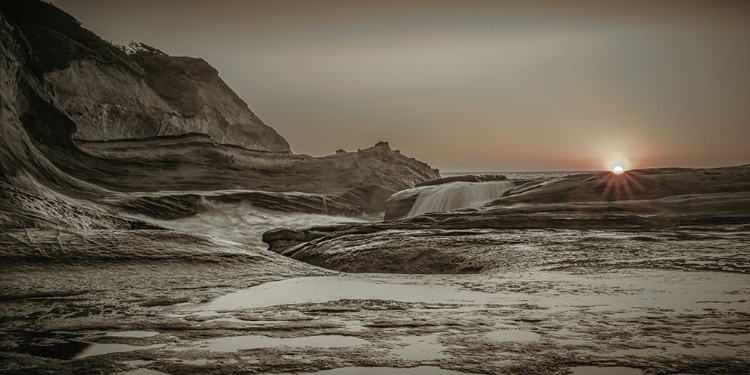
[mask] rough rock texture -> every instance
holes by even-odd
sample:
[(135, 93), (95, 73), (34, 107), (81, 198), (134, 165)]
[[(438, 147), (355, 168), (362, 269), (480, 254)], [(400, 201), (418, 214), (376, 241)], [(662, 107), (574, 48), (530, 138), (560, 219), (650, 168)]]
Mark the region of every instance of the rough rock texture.
[(182, 134), (194, 132), (208, 134), (214, 142), (238, 145), (249, 149), (282, 152), (290, 152), (287, 141), (259, 119), (247, 106), (219, 77), (217, 71), (202, 59), (169, 56), (149, 47), (144, 47), (129, 55), (80, 27), (76, 20), (51, 5), (35, 1), (10, 2), (5, 0), (2, 5), (3, 14), (21, 30), (38, 58), (37, 64), (54, 93), (53, 104), (76, 122), (75, 139), (106, 140)]
[[(270, 250), (319, 267), (352, 273), (447, 274), (522, 272), (547, 265), (575, 271), (590, 267), (690, 269), (697, 270), (745, 273), (750, 270), (750, 261), (746, 254), (747, 243), (741, 239), (749, 234), (750, 226), (741, 227), (716, 225), (698, 229), (634, 231), (599, 227), (595, 231), (587, 228), (545, 230), (513, 229), (455, 229), (440, 225), (433, 227), (424, 225), (411, 228), (366, 231), (338, 235), (311, 229), (297, 232), (304, 234), (288, 244), (298, 244), (307, 239), (309, 243), (283, 250), (285, 244), (281, 238), (269, 241), (278, 245)], [(706, 252), (704, 259), (723, 257), (727, 263), (706, 265), (693, 261), (690, 252)], [(594, 247), (599, 255), (595, 259), (586, 256)], [(706, 230), (716, 230), (716, 234), (706, 235)], [(607, 239), (616, 232), (617, 239)], [(706, 251), (715, 247), (717, 251)]]
[[(63, 129), (71, 123), (57, 120), (54, 109), (50, 105), (50, 89), (33, 69), (29, 62), (30, 56), (18, 29), (14, 28), (4, 17), (0, 17), (0, 54), (5, 57), (0, 61), (0, 228), (67, 227), (80, 229), (101, 228), (136, 228), (149, 226), (134, 220), (120, 218), (93, 204), (87, 203), (82, 199), (101, 196), (105, 191), (98, 187), (67, 175), (46, 158), (29, 135), (27, 127), (46, 120)], [(56, 142), (65, 143), (65, 140), (50, 136)], [(68, 192), (64, 196), (60, 191)], [(55, 128), (47, 131), (53, 133)]]
[[(439, 175), (436, 169), (394, 151), (384, 142), (367, 149), (320, 158), (292, 154), (284, 140), (254, 116), (244, 103), (219, 79), (217, 72), (201, 59), (171, 57), (144, 46), (129, 55), (81, 27), (76, 20), (53, 6), (39, 1), (1, 1), (0, 6), (0, 46), (4, 57), (0, 74), (0, 120), (0, 178), (3, 200), (0, 204), (0, 226), (12, 228), (27, 227), (60, 228), (140, 227), (148, 225), (133, 220), (115, 218), (122, 209), (132, 213), (155, 214), (159, 205), (173, 208), (158, 215), (175, 218), (201, 211), (201, 204), (195, 204), (196, 198), (232, 202), (247, 202), (268, 209), (353, 215), (383, 211), (383, 202), (394, 192)], [(303, 191), (310, 194), (270, 194), (262, 191), (285, 192)], [(143, 192), (169, 191), (163, 194), (145, 197)], [(84, 138), (115, 140), (85, 142)]]
[[(54, 150), (54, 158), (63, 169), (74, 176), (122, 193), (105, 200), (108, 204), (136, 213), (157, 214), (161, 217), (182, 217), (201, 210), (201, 205), (192, 203), (197, 200), (225, 203), (247, 202), (258, 207), (281, 211), (315, 212), (351, 216), (367, 213), (383, 212), (385, 200), (394, 192), (439, 175), (438, 171), (421, 162), (393, 151), (385, 144), (350, 153), (332, 155), (320, 158), (293, 154), (260, 152), (214, 144), (205, 135), (187, 135), (177, 137), (109, 142), (89, 142), (81, 144), (87, 155), (71, 158)], [(153, 204), (161, 207), (155, 210), (147, 207)]]
[[(615, 230), (645, 233), (652, 231), (726, 227), (732, 230), (750, 227), (750, 166), (728, 168), (635, 171), (624, 175), (600, 174), (575, 175), (547, 184), (538, 181), (513, 195), (498, 200), (483, 208), (428, 214), (394, 222), (343, 225), (338, 227), (312, 228), (303, 233), (326, 233), (322, 236), (301, 236), (291, 232), (275, 231), (273, 235), (264, 239), (274, 251), (311, 264), (336, 270), (352, 272), (461, 273), (486, 269), (497, 262), (487, 260), (485, 255), (497, 251), (493, 236), (508, 230), (568, 229), (583, 230)], [(621, 190), (620, 200), (601, 200), (605, 190), (598, 186), (608, 184)], [(640, 184), (646, 192), (625, 198), (626, 182), (632, 191), (635, 184)], [(539, 197), (537, 204), (532, 197)]]
[(0, 179), (13, 182), (33, 191), (37, 188), (34, 179), (48, 179), (57, 189), (86, 190), (94, 191), (95, 187), (74, 179), (62, 172), (42, 155), (27, 132), (22, 121), (32, 122), (37, 119), (27, 114), (31, 106), (39, 107), (37, 118), (46, 115), (47, 103), (50, 99), (49, 90), (28, 65), (30, 57), (19, 31), (9, 24), (4, 17), (0, 17), (0, 52), (4, 58), (0, 60), (0, 120), (2, 124), (0, 128)]
[(318, 238), (324, 237), (337, 229), (336, 226), (319, 227), (321, 226), (300, 230), (280, 228), (271, 230), (264, 233), (262, 237), (262, 241), (269, 244), (269, 250), (281, 253), (289, 248), (301, 243), (308, 242)]
[(333, 194), (320, 194), (293, 192), (273, 192), (254, 190), (233, 190), (202, 192), (197, 191), (189, 192), (166, 192), (117, 194), (103, 199), (102, 202), (130, 213), (146, 215), (153, 218), (171, 220), (188, 217), (198, 213), (210, 210), (212, 206), (219, 204), (248, 204), (257, 209), (264, 209), (278, 212), (301, 213), (317, 213), (342, 216), (358, 216), (364, 214), (382, 212), (382, 208), (372, 207), (367, 200), (377, 200), (381, 202), (376, 194), (372, 195), (367, 192), (360, 194), (361, 189), (354, 189), (341, 195)]
[[(112, 208), (179, 217), (214, 203), (245, 201), (291, 210), (375, 209), (389, 193), (438, 175), (429, 166), (404, 157), (384, 144), (358, 152), (321, 158), (256, 151), (218, 144), (206, 135), (192, 134), (148, 139), (85, 143), (83, 151), (71, 140), (77, 124), (57, 106), (40, 61), (54, 63), (55, 59), (37, 59), (21, 33), (0, 14), (0, 304), (0, 374), (94, 374), (109, 373), (234, 374), (342, 372), (373, 371), (434, 373), (525, 374), (607, 373), (622, 365), (647, 374), (749, 374), (750, 274), (747, 167), (687, 172), (680, 177), (642, 183), (656, 195), (690, 191), (701, 193), (640, 200), (601, 201), (599, 191), (585, 185), (606, 176), (593, 175), (565, 182), (538, 181), (518, 187), (508, 200), (482, 209), (428, 215), (392, 223), (269, 231), (264, 238), (292, 257), (333, 269), (414, 273), (485, 273), (476, 275), (341, 275), (264, 250), (233, 233), (270, 229), (269, 217), (292, 226), (291, 218), (304, 217), (297, 222), (339, 223), (329, 216), (274, 213), (247, 221), (246, 205), (223, 205), (186, 219), (157, 221), (174, 223), (170, 230), (153, 228), (113, 212)], [(116, 49), (94, 51), (70, 37), (39, 34), (71, 49), (49, 56), (60, 58), (64, 69), (68, 57), (95, 55), (106, 64), (121, 58)], [(0, 0), (3, 8), (32, 1)], [(576, 203), (564, 200), (572, 190), (581, 193)], [(315, 193), (300, 194), (290, 191), (305, 188)], [(192, 220), (192, 234), (182, 229)], [(215, 192), (216, 186), (238, 189)], [(53, 29), (58, 19), (44, 21)]]
[(544, 181), (533, 181), (520, 185), (505, 197), (492, 204), (507, 205), (522, 203), (531, 203), (535, 204), (550, 203), (608, 201), (627, 200), (648, 200), (672, 196), (746, 192), (750, 191), (750, 166), (743, 166), (706, 169), (668, 168), (634, 170), (618, 175), (607, 172), (569, 176), (563, 179)]
[[(81, 142), (80, 147), (88, 153), (86, 158), (56, 158), (66, 171), (114, 190), (123, 191), (256, 189), (274, 191), (300, 191), (312, 193), (334, 193), (341, 194), (357, 188), (347, 195), (351, 198), (377, 195), (380, 206), (392, 192), (410, 187), (417, 183), (438, 176), (439, 172), (426, 164), (393, 151), (386, 143), (354, 152), (318, 157), (292, 154), (260, 152), (241, 148), (215, 144), (205, 136), (196, 134), (181, 136), (107, 142)], [(109, 173), (100, 173), (102, 167), (93, 165), (94, 161), (109, 169)], [(92, 156), (98, 156), (95, 161), (90, 160)]]

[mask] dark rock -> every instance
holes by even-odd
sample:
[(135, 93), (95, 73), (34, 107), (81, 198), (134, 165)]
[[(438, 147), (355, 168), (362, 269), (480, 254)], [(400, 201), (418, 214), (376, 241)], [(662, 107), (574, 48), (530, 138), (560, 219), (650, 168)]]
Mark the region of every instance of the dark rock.
[(269, 245), (268, 251), (269, 250), (280, 253), (288, 249), (301, 243), (305, 243), (324, 236), (337, 229), (335, 226), (330, 226), (326, 227), (316, 227), (305, 229), (295, 230), (291, 229), (279, 228), (264, 233), (261, 240)]
[[(497, 265), (497, 236), (508, 231), (533, 229), (610, 230), (642, 233), (652, 231), (711, 227), (750, 227), (750, 167), (733, 167), (707, 170), (717, 179), (706, 182), (706, 170), (697, 169), (632, 171), (625, 175), (598, 173), (570, 176), (557, 181), (538, 181), (526, 184), (516, 194), (505, 197), (479, 210), (469, 209), (457, 211), (427, 214), (393, 222), (342, 225), (327, 234), (304, 243), (295, 242), (295, 246), (282, 251), (286, 256), (318, 266), (345, 272), (444, 273), (477, 272)], [(620, 187), (619, 200), (614, 198), (598, 186)], [(510, 243), (524, 243), (520, 237)], [(592, 175), (599, 183), (591, 184)], [(626, 180), (631, 190), (624, 188)]]
[(122, 194), (106, 198), (103, 202), (131, 213), (141, 214), (160, 219), (173, 220), (191, 216), (198, 213), (210, 210), (215, 204), (241, 204), (245, 203), (256, 208), (281, 212), (316, 213), (345, 216), (358, 216), (364, 213), (370, 213), (369, 209), (377, 209), (372, 205), (378, 202), (382, 205), (383, 195), (378, 195), (365, 190), (354, 189), (362, 193), (352, 195), (351, 191), (340, 195), (327, 195), (292, 192), (294, 193), (241, 190), (219, 191), (200, 193), (195, 192), (135, 193)]
[(394, 194), (385, 201), (384, 208), (385, 211), (384, 216), (384, 221), (391, 221), (400, 219), (406, 217), (422, 191), (421, 189), (415, 189), (408, 189)]
[(175, 299), (166, 297), (161, 297), (157, 298), (151, 299), (141, 303), (141, 306), (146, 307), (169, 306), (181, 303), (189, 302), (189, 298), (179, 298)]
[[(392, 151), (385, 143), (354, 153), (341, 153), (321, 158), (290, 154), (288, 145), (274, 130), (264, 125), (220, 79), (216, 70), (201, 59), (170, 56), (144, 45), (129, 55), (97, 37), (64, 12), (45, 2), (31, 1), (0, 1), (0, 49), (5, 58), (0, 63), (0, 107), (0, 180), (5, 198), (0, 204), (0, 227), (86, 228), (140, 228), (148, 225), (116, 216), (121, 210), (169, 219), (184, 217), (204, 210), (204, 202), (248, 202), (265, 209), (350, 215), (382, 211), (384, 202), (391, 193), (438, 176), (438, 171), (423, 163)], [(38, 207), (58, 207), (45, 212)], [(293, 191), (304, 191), (310, 194), (288, 194)], [(168, 189), (168, 194), (149, 194)]]
[(377, 185), (365, 185), (350, 190), (341, 195), (342, 202), (350, 202), (360, 206), (363, 213), (368, 214), (382, 212), (385, 210), (385, 202), (394, 192), (393, 190)]
[[(515, 188), (504, 197), (493, 203), (499, 205), (512, 205), (520, 203), (537, 204), (551, 203), (638, 200), (652, 200), (671, 196), (690, 195), (702, 195), (724, 193), (740, 193), (750, 191), (750, 168), (739, 166), (708, 169), (664, 168), (632, 170), (619, 175), (608, 172), (574, 175), (559, 179), (530, 181)], [(706, 176), (705, 172), (711, 173), (711, 177)]]
[(3, 1), (0, 5), (4, 17), (18, 29), (25, 39), (46, 82), (54, 93), (54, 106), (71, 117), (76, 124), (74, 138), (86, 140), (106, 140), (183, 134), (197, 132), (208, 134), (214, 142), (238, 145), (250, 149), (281, 152), (291, 152), (287, 141), (258, 118), (247, 106), (219, 77), (217, 71), (202, 59), (169, 56), (154, 48), (144, 46), (129, 54), (85, 29), (72, 17), (50, 4), (39, 1)]

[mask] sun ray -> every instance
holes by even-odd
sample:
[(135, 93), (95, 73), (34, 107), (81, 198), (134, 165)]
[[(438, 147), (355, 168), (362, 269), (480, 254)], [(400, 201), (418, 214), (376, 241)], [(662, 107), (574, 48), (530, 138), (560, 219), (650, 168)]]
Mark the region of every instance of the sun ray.
[(596, 185), (604, 185), (604, 189), (599, 199), (606, 201), (627, 200), (637, 199), (636, 192), (640, 192), (644, 191), (643, 185), (637, 181), (638, 173), (634, 171), (625, 171), (618, 173), (614, 171), (605, 174), (596, 181)]

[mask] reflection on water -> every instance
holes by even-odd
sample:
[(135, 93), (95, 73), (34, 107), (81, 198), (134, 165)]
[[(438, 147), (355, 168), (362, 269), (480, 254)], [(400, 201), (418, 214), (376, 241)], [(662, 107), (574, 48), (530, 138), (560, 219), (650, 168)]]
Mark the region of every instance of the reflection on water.
[(538, 334), (531, 332), (519, 330), (496, 330), (498, 331), (493, 331), (486, 334), (489, 339), (493, 341), (502, 342), (529, 342), (538, 341), (540, 337)]
[(128, 352), (149, 349), (165, 347), (166, 346), (162, 344), (146, 346), (137, 346), (121, 344), (113, 344), (95, 343), (88, 346), (74, 358), (82, 358), (106, 354), (124, 352)]
[(705, 357), (707, 356), (714, 357), (731, 357), (737, 355), (737, 350), (728, 347), (715, 345), (704, 346), (698, 345), (690, 347), (686, 347), (677, 345), (671, 345), (662, 347), (654, 347), (642, 349), (627, 349), (608, 352), (606, 356), (618, 358), (618, 357), (633, 356), (664, 356), (685, 355)]
[(65, 340), (60, 342), (50, 343), (45, 344), (32, 342), (26, 342), (19, 346), (13, 351), (20, 353), (28, 354), (34, 356), (44, 357), (65, 360), (71, 359), (87, 348), (91, 344), (78, 341), (71, 341)]
[(335, 335), (325, 335), (285, 338), (277, 338), (255, 335), (241, 336), (223, 337), (196, 342), (194, 346), (172, 349), (175, 350), (190, 350), (194, 349), (218, 352), (232, 352), (251, 349), (279, 347), (283, 346), (294, 347), (309, 347), (328, 348), (347, 347), (367, 344), (369, 341), (354, 337)]
[(570, 283), (581, 283), (598, 288), (633, 288), (641, 292), (632, 294), (558, 295), (549, 295), (494, 291), (490, 293), (463, 289), (450, 284), (457, 281), (482, 280), (482, 276), (471, 277), (464, 275), (377, 275), (306, 277), (295, 278), (263, 284), (219, 297), (209, 302), (188, 308), (198, 314), (214, 314), (209, 311), (244, 309), (303, 303), (321, 303), (343, 299), (370, 299), (419, 303), (441, 303), (469, 305), (531, 303), (557, 311), (566, 311), (572, 307), (592, 312), (610, 312), (630, 320), (631, 311), (668, 309), (682, 313), (699, 313), (705, 309), (718, 308), (730, 303), (737, 309), (750, 309), (750, 300), (743, 295), (726, 293), (726, 289), (738, 285), (744, 285), (746, 276), (742, 275), (718, 273), (705, 274), (656, 271), (639, 271), (637, 279), (627, 275), (618, 276), (610, 275), (605, 278), (544, 271), (524, 276), (539, 281), (561, 284)]
[(447, 370), (431, 366), (418, 366), (420, 367), (404, 368), (370, 367), (349, 367), (305, 373), (298, 373), (301, 375), (434, 375), (453, 375), (468, 374), (462, 372)]
[(435, 360), (447, 357), (443, 352), (445, 348), (438, 340), (437, 335), (427, 335), (425, 336), (407, 336), (399, 338), (400, 343), (407, 345), (390, 351), (402, 358), (412, 360)]
[(572, 369), (573, 371), (572, 375), (599, 375), (603, 374), (612, 375), (637, 375), (642, 374), (641, 370), (635, 368), (625, 367), (609, 367), (589, 366), (573, 367)]
[[(28, 354), (34, 356), (66, 360), (82, 358), (112, 353), (136, 351), (140, 350), (164, 347), (166, 345), (135, 346), (131, 345), (107, 343), (91, 343), (77, 340), (65, 335), (45, 335), (49, 337), (29, 337), (26, 342), (13, 349), (15, 352)], [(120, 337), (145, 337), (146, 332), (151, 336), (159, 333), (144, 331), (124, 331), (105, 334), (105, 336)]]
[[(207, 303), (194, 307), (199, 310), (228, 310), (264, 307), (288, 304), (311, 303), (319, 303), (344, 299), (374, 299), (405, 302), (485, 304), (495, 302), (506, 302), (521, 298), (527, 300), (533, 297), (527, 295), (503, 293), (489, 293), (461, 290), (445, 285), (415, 284), (393, 284), (395, 277), (390, 277), (391, 283), (381, 283), (348, 276), (331, 276), (329, 277), (303, 277), (268, 283), (219, 297)], [(423, 280), (433, 279), (438, 280), (444, 279), (444, 275), (432, 277), (419, 277)]]
[(114, 337), (137, 338), (151, 337), (155, 336), (159, 334), (159, 332), (147, 331), (119, 331), (117, 332), (109, 332), (105, 334), (105, 336)]
[(171, 375), (166, 373), (154, 370), (146, 369), (147, 368), (143, 368), (124, 373), (121, 375)]
[(181, 343), (178, 347), (167, 346), (163, 344), (146, 346), (137, 346), (122, 344), (98, 343), (89, 344), (75, 356), (76, 359), (113, 353), (129, 352), (148, 349), (161, 348), (174, 351), (201, 350), (220, 352), (232, 352), (251, 349), (281, 347), (308, 347), (329, 348), (348, 347), (368, 344), (368, 341), (355, 337), (336, 335), (324, 335), (284, 338), (278, 338), (255, 335), (222, 337), (194, 342)]

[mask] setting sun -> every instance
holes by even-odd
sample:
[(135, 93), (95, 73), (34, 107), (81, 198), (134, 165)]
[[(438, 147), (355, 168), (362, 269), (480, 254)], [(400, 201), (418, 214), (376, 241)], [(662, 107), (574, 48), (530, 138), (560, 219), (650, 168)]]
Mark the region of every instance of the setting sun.
[(614, 173), (619, 174), (623, 172), (624, 170), (625, 169), (621, 166), (617, 165), (618, 166), (614, 166), (612, 170)]

